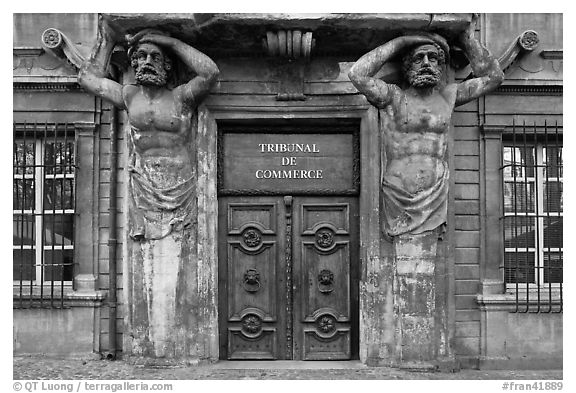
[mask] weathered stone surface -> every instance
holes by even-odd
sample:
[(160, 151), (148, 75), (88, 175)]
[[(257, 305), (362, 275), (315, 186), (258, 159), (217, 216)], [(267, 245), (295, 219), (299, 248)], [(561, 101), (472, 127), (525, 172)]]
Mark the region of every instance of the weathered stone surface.
[(321, 53), (326, 51), (353, 54), (362, 53), (408, 30), (424, 30), (435, 31), (452, 38), (467, 27), (471, 19), (471, 14), (337, 14), (320, 13), (316, 14), (282, 13), (242, 14), (235, 13), (209, 14), (129, 14), (111, 13), (105, 15), (111, 24), (128, 33), (132, 33), (146, 27), (160, 28), (210, 54), (219, 53), (235, 54), (246, 53), (265, 53), (262, 42), (269, 30), (296, 29), (313, 32), (316, 43), (315, 51)]
[[(205, 55), (181, 41), (158, 31), (144, 30), (127, 37), (110, 26), (104, 18), (99, 19), (97, 40), (91, 55), (81, 66), (78, 79), (83, 88), (109, 101), (120, 109), (127, 110), (128, 121), (125, 131), (129, 155), (127, 166), (128, 172), (128, 215), (124, 275), (126, 330), (123, 349), (126, 354), (146, 357), (193, 360), (216, 358), (213, 326), (215, 321), (215, 283), (213, 271), (199, 260), (207, 259), (199, 253), (199, 228), (205, 229), (205, 221), (199, 226), (197, 177), (197, 136), (204, 134), (198, 128), (206, 126), (205, 116), (200, 123), (197, 107), (214, 83), (219, 71), (214, 62)], [(128, 53), (135, 75), (135, 82), (122, 85), (108, 78), (107, 66), (114, 47), (120, 42), (129, 44)], [(196, 74), (191, 80), (175, 70), (183, 66)], [(199, 172), (206, 175), (204, 166)], [(200, 193), (210, 192), (201, 188)]]
[(397, 307), (398, 326), (397, 339), (401, 343), (399, 358), (401, 364), (417, 362), (434, 362), (440, 354), (448, 349), (446, 339), (448, 333), (444, 324), (446, 309), (446, 304), (438, 301), (436, 294), (438, 289), (437, 280), (442, 271), (437, 271), (436, 266), (441, 262), (437, 254), (438, 238), (434, 231), (417, 235), (402, 235), (394, 238), (393, 242), (396, 262), (395, 279), (395, 303)]
[[(474, 36), (475, 23), (471, 23), (458, 37), (477, 78), (458, 84), (452, 82), (449, 70), (450, 60), (449, 40), (436, 34), (409, 34), (394, 38), (361, 57), (350, 69), (349, 76), (354, 85), (371, 104), (381, 109), (380, 131), (382, 135), (382, 204), (384, 212), (383, 232), (391, 240), (393, 248), (393, 297), (396, 316), (395, 333), (396, 347), (392, 356), (384, 355), (403, 365), (419, 362), (423, 366), (440, 362), (445, 366), (453, 356), (450, 344), (450, 331), (446, 291), (450, 286), (444, 244), (440, 242), (447, 219), (449, 174), (447, 157), (448, 135), (454, 107), (469, 102), (499, 86), (503, 79), (503, 74), (496, 61)], [(398, 58), (402, 58), (403, 83), (397, 85), (379, 78), (376, 73), (385, 65)]]
[(463, 370), (457, 373), (451, 372), (412, 372), (420, 370), (403, 370), (381, 367), (366, 367), (354, 362), (289, 362), (278, 361), (224, 362), (205, 367), (156, 367), (152, 365), (133, 364), (122, 360), (112, 362), (104, 360), (82, 359), (58, 359), (40, 356), (18, 356), (13, 359), (13, 380), (72, 380), (76, 379), (87, 380), (127, 380), (133, 383), (149, 380), (168, 382), (172, 380), (183, 381), (178, 384), (193, 390), (197, 383), (183, 384), (187, 380), (340, 380), (503, 380), (562, 380), (563, 374), (561, 368), (556, 370), (518, 371), (495, 371)]

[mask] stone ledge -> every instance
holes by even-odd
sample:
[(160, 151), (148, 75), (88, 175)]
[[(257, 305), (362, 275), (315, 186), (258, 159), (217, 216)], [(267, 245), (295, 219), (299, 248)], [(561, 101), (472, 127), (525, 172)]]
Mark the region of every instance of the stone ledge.
[(63, 293), (60, 286), (54, 286), (53, 296), (50, 287), (44, 287), (43, 292), (40, 292), (40, 287), (33, 287), (31, 292), (30, 287), (22, 288), (22, 294), (18, 285), (13, 285), (13, 308), (20, 309), (50, 307), (53, 303), (57, 309), (62, 303), (64, 308), (77, 307), (100, 307), (107, 297), (107, 291), (76, 291), (69, 287), (65, 287)]
[(540, 299), (536, 291), (530, 291), (526, 297), (526, 292), (519, 293), (489, 294), (479, 294), (476, 299), (481, 311), (505, 311), (514, 312), (517, 308), (517, 303), (520, 310), (526, 309), (531, 312), (551, 308), (551, 312), (559, 313), (562, 303), (559, 291), (553, 291), (551, 298), (546, 290), (540, 289)]
[(522, 357), (490, 356), (479, 356), (478, 358), (480, 370), (551, 370), (562, 369), (563, 365), (563, 361), (562, 356), (538, 356)]

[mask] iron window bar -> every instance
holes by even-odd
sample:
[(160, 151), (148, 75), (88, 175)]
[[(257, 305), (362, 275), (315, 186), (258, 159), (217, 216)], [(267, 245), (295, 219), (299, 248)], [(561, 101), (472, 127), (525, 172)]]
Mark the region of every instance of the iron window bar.
[(20, 124), (14, 123), (14, 165), (13, 174), (14, 183), (13, 204), (14, 235), (13, 248), (13, 274), (15, 294), (14, 308), (68, 308), (64, 303), (66, 286), (71, 288), (75, 263), (73, 255), (74, 251), (75, 177), (75, 140), (74, 125), (69, 123), (26, 123)]
[[(558, 123), (551, 127), (545, 120), (542, 133), (535, 122), (530, 131), (524, 121), (520, 128), (513, 121), (511, 134), (507, 134), (509, 143), (503, 144), (501, 173), (503, 214), (501, 218), (504, 222), (503, 230), (504, 257), (503, 262), (504, 276), (507, 292), (512, 286), (515, 297), (515, 308), (513, 312), (529, 313), (551, 312), (563, 312), (563, 284), (562, 280), (563, 246), (561, 242), (555, 246), (551, 244), (554, 240), (554, 229), (562, 222), (562, 143)], [(555, 214), (551, 214), (554, 207), (551, 201), (554, 192), (559, 193)], [(553, 307), (556, 299), (560, 302), (558, 307)], [(559, 258), (555, 267), (555, 254)], [(555, 152), (555, 164), (551, 153)], [(557, 231), (563, 232), (561, 226)], [(531, 294), (536, 295), (531, 300)], [(505, 162), (508, 156), (509, 163)], [(506, 173), (508, 167), (510, 174)]]

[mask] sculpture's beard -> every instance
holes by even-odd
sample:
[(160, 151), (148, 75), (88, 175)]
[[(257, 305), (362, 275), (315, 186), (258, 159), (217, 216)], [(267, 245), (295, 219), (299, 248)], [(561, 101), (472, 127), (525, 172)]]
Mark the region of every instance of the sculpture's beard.
[(166, 85), (168, 76), (166, 71), (162, 68), (157, 69), (157, 68), (147, 65), (142, 65), (136, 72), (135, 78), (137, 83), (142, 85), (149, 86), (156, 86), (161, 87)]
[(441, 74), (441, 70), (431, 67), (427, 67), (416, 70), (410, 69), (407, 73), (408, 82), (413, 86), (417, 88), (427, 88), (436, 86), (440, 81)]

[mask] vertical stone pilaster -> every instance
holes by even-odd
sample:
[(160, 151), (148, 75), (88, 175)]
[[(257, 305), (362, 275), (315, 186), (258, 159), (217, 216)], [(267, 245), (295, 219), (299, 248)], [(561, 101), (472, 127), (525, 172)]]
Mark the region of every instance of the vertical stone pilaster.
[[(97, 210), (97, 203), (76, 203), (74, 261), (78, 262), (75, 268), (73, 285), (76, 291), (87, 292), (94, 292), (97, 288), (96, 268), (94, 262), (96, 253), (95, 236), (93, 232), (97, 225), (95, 221)], [(96, 161), (97, 157), (96, 142), (97, 125), (93, 123), (75, 123), (76, 163), (77, 167), (75, 176), (76, 192), (76, 200), (86, 202), (96, 200), (95, 190), (97, 186), (94, 168), (98, 167)]]
[(374, 107), (369, 107), (361, 121), (361, 156), (365, 158), (361, 166), (361, 187), (360, 202), (361, 210), (367, 213), (360, 215), (360, 250), (362, 263), (360, 283), (359, 354), (362, 362), (371, 366), (391, 366), (397, 364), (396, 336), (393, 288), (393, 277), (394, 272), (392, 244), (381, 240), (381, 222), (380, 173), (381, 168), (379, 111)]

